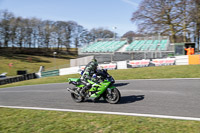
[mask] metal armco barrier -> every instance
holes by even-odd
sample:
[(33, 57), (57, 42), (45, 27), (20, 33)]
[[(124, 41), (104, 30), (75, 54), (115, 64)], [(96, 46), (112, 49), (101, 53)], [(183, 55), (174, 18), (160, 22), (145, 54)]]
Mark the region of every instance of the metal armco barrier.
[(41, 72), (41, 77), (46, 77), (55, 76), (59, 76), (59, 70), (50, 70), (52, 71), (47, 71)]
[(36, 77), (35, 73), (30, 73), (32, 74), (27, 74), (20, 76), (10, 78), (2, 79), (0, 81), (0, 85), (2, 85), (12, 83), (26, 80), (35, 79)]

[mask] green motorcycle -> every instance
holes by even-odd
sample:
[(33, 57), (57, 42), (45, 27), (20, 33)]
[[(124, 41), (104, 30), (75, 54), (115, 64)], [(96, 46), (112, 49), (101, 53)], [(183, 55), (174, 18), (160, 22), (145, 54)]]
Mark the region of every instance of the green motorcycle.
[(67, 89), (71, 94), (72, 99), (76, 102), (78, 103), (88, 99), (97, 100), (101, 98), (102, 97), (108, 102), (112, 104), (115, 104), (119, 102), (121, 97), (121, 95), (118, 89), (114, 86), (113, 85), (115, 81), (114, 81), (113, 77), (108, 74), (107, 72), (108, 71), (103, 69), (98, 73), (102, 76), (97, 76), (100, 77), (99, 80), (103, 81), (99, 83), (98, 84), (92, 81), (88, 80), (88, 81), (91, 85), (90, 89), (86, 90), (82, 93), (82, 91), (81, 91), (85, 86), (86, 85), (82, 83), (80, 78), (69, 78), (69, 84), (72, 84), (76, 86), (73, 88), (67, 88)]

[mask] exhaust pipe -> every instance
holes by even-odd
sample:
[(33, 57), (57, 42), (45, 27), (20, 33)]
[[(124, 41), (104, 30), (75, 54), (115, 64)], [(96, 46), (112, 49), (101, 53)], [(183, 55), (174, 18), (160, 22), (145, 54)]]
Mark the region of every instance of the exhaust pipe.
[(79, 96), (81, 95), (79, 94), (73, 90), (69, 88), (66, 89), (71, 93), (73, 93)]

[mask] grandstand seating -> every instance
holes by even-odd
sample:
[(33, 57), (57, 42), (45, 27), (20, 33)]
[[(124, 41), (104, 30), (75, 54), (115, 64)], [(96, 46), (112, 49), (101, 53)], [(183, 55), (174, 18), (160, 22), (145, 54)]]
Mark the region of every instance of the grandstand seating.
[[(135, 40), (130, 44), (126, 47), (124, 52), (128, 52), (137, 51), (141, 52), (144, 51), (166, 51), (167, 49), (168, 44), (168, 40), (166, 39), (162, 39), (164, 40)], [(110, 53), (115, 52), (121, 48), (128, 43), (125, 41), (98, 41), (100, 42), (91, 43), (93, 44), (89, 45), (82, 49), (81, 53)]]
[(155, 50), (160, 51), (168, 50), (167, 49), (167, 40), (160, 40), (162, 41), (158, 40), (134, 40), (126, 49), (126, 51), (157, 51)]
[(167, 40), (161, 40), (160, 45), (158, 48), (158, 50), (165, 51), (163, 50), (167, 50)]
[(149, 49), (151, 51), (155, 51), (156, 50), (159, 43), (159, 40), (154, 40), (152, 44)]
[(141, 51), (147, 51), (152, 43), (154, 41), (152, 40), (147, 40), (145, 44), (141, 47)]
[(126, 41), (104, 41), (100, 42), (96, 42), (86, 47), (81, 51), (84, 53), (95, 53), (93, 52), (97, 53), (112, 52), (114, 52), (121, 48), (122, 46), (126, 44)]
[(139, 43), (139, 40), (134, 40), (126, 49), (126, 51), (132, 51), (135, 46)]
[(139, 44), (138, 42), (136, 46), (135, 44), (135, 48), (134, 46), (133, 51), (139, 51), (141, 47), (145, 44), (146, 40), (141, 40), (140, 42), (139, 40)]

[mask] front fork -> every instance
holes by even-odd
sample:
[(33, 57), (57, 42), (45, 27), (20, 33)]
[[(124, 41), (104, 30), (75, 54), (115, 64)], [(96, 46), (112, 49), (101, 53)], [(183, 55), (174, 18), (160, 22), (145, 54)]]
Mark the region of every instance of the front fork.
[(106, 95), (111, 98), (113, 97), (113, 92), (112, 94), (113, 89), (117, 88), (114, 86), (109, 86), (107, 89), (107, 94)]
[(112, 93), (112, 89), (111, 88), (107, 88), (108, 94), (111, 95)]

